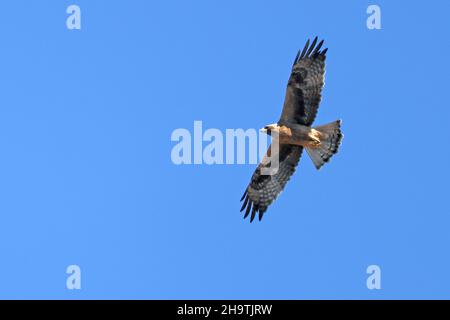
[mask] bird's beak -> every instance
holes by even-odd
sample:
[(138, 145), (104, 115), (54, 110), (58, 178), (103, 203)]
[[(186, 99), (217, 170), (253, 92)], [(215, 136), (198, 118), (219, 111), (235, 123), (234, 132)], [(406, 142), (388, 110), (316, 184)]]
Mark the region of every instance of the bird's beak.
[(266, 128), (262, 128), (261, 127), (260, 132), (267, 133), (267, 129)]

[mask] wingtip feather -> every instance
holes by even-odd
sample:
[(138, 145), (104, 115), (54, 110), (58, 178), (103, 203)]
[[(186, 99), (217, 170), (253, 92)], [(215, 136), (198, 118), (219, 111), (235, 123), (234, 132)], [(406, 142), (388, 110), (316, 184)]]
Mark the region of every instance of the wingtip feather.
[(309, 57), (311, 53), (316, 45), (318, 38), (317, 36), (316, 36), (313, 41), (306, 54), (306, 57)]
[(248, 195), (245, 199), (245, 200), (240, 210), (241, 213), (243, 210), (244, 210), (248, 203), (249, 199)]
[(244, 217), (244, 219), (249, 215), (251, 207), (252, 207), (252, 204), (251, 200), (248, 204)]
[(305, 54), (309, 46), (310, 40), (311, 39), (308, 39), (304, 47), (300, 56), (300, 59), (306, 56), (305, 55)]
[(254, 219), (256, 215), (257, 211), (257, 206), (255, 205), (254, 204), (251, 215), (250, 223), (253, 222)]
[(240, 200), (241, 201), (245, 198), (248, 192), (248, 189), (246, 189), (243, 195)]

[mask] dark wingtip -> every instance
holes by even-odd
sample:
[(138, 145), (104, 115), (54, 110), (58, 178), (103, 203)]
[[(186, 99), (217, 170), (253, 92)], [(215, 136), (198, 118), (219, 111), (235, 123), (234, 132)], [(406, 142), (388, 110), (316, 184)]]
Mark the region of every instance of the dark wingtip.
[(264, 209), (260, 209), (259, 212), (259, 218), (258, 216), (259, 220), (260, 221), (261, 221), (266, 210), (265, 207)]
[(255, 219), (258, 213), (258, 220), (261, 221), (264, 215), (264, 214), (267, 210), (267, 206), (260, 206), (257, 204), (251, 201), (251, 199), (247, 196), (243, 205), (241, 209), (241, 213), (245, 208), (246, 210), (243, 219), (246, 219), (250, 214), (250, 223), (252, 223)]
[(314, 50), (312, 54), (312, 56), (316, 56), (319, 52), (319, 51), (321, 48), (324, 42), (324, 40), (321, 40)]
[(310, 40), (311, 39), (308, 39), (301, 53), (299, 59), (300, 57), (300, 59), (304, 57), (307, 50), (309, 46)]
[(252, 204), (251, 200), (248, 204), (244, 217), (244, 219), (249, 215), (251, 207), (252, 207)]
[(243, 210), (244, 210), (248, 203), (249, 199), (248, 195), (245, 199), (245, 200), (240, 210), (241, 213)]
[(250, 223), (253, 222), (254, 219), (258, 210), (257, 206), (254, 205), (252, 211), (251, 216)]
[(325, 50), (320, 51), (324, 43), (324, 42), (323, 38), (318, 44), (318, 39), (319, 39), (317, 35), (310, 44), (310, 39), (307, 40), (303, 50), (298, 52), (293, 65), (294, 65), (304, 58), (316, 58), (318, 57), (324, 59), (328, 48), (324, 49)]
[(246, 189), (243, 195), (240, 200), (241, 201), (245, 198), (248, 192), (248, 189)]
[(317, 36), (316, 36), (313, 41), (306, 54), (306, 57), (309, 57), (311, 53), (316, 45), (318, 38)]
[(301, 52), (299, 51), (301, 50), (299, 50), (296, 56), (294, 61), (293, 66), (297, 63)]

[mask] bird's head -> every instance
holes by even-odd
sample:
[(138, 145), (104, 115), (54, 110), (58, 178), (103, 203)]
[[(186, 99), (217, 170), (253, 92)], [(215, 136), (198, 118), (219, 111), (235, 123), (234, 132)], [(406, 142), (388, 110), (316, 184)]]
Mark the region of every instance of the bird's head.
[(263, 128), (260, 131), (265, 133), (269, 135), (271, 135), (272, 132), (278, 132), (279, 130), (279, 126), (275, 123), (276, 124), (271, 124), (267, 125)]

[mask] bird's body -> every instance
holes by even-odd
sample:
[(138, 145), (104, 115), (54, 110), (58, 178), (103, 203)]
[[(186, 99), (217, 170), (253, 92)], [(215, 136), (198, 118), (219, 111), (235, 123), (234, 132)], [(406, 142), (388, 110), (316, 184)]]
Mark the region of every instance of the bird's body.
[[(324, 84), (325, 62), (327, 49), (321, 50), (323, 40), (318, 45), (316, 37), (310, 47), (308, 40), (303, 50), (296, 55), (287, 87), (285, 101), (280, 119), (277, 123), (266, 126), (261, 130), (272, 136), (272, 144), (278, 145), (273, 153), (271, 147), (255, 171), (241, 201), (244, 201), (241, 211), (245, 210), (244, 218), (251, 214), (251, 222), (258, 212), (260, 221), (270, 204), (277, 198), (296, 169), (304, 148), (306, 149), (316, 168), (320, 169), (337, 151), (343, 136), (340, 129), (341, 121), (339, 120), (320, 126), (312, 127), (321, 99), (321, 92)], [(276, 170), (269, 170), (270, 174), (265, 173), (267, 169), (272, 167), (274, 156), (278, 161)]]
[(284, 144), (295, 145), (305, 147), (309, 147), (313, 148), (319, 146), (321, 141), (322, 133), (315, 129), (307, 126), (295, 124), (288, 125), (270, 125), (261, 130), (271, 135), (276, 132), (276, 138), (279, 144)]

